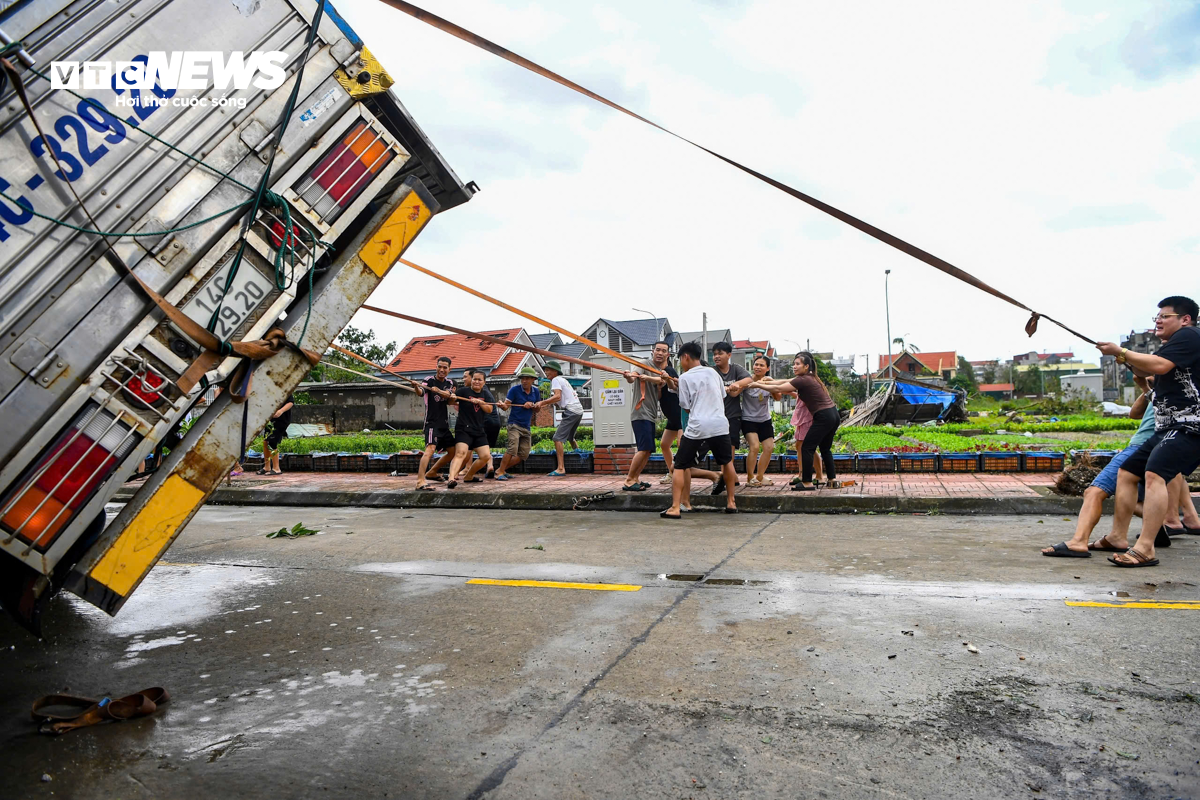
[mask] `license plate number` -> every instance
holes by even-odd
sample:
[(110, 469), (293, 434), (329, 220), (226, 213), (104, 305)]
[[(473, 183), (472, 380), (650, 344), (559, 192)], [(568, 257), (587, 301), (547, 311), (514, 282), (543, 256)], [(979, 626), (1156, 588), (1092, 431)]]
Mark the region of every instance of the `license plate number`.
[(273, 284), (262, 273), (244, 261), (239, 268), (227, 293), (224, 290), (232, 260), (203, 285), (182, 309), (185, 314), (202, 326), (207, 327), (215, 312), (219, 309), (213, 333), (222, 340), (227, 340), (236, 333), (245, 321), (270, 293)]

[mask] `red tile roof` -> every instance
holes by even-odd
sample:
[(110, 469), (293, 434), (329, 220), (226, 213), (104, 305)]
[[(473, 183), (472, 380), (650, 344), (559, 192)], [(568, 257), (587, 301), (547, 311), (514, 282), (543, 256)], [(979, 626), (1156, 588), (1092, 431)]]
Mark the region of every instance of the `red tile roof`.
[[(517, 352), (505, 357), (505, 348), (499, 345), (468, 338), (458, 334), (447, 334), (414, 337), (388, 365), (388, 371), (399, 373), (435, 372), (437, 358), (445, 356), (452, 360), (452, 366), (455, 370), (470, 367), (483, 368), (496, 375), (514, 374), (525, 353)], [(513, 340), (522, 332), (521, 328), (482, 331), (491, 337)], [(503, 371), (511, 365), (515, 364), (509, 372)]]
[(879, 366), (880, 371), (886, 369), (893, 359), (898, 359), (903, 355), (908, 355), (933, 372), (940, 374), (941, 370), (957, 368), (957, 351), (925, 352), (905, 352), (893, 355), (890, 359), (887, 355), (880, 355)]
[(775, 349), (770, 346), (769, 340), (736, 340), (732, 342), (733, 349), (746, 350), (753, 349), (765, 351), (765, 354), (770, 357), (774, 355)]
[(1004, 383), (1000, 384), (980, 384), (978, 388), (979, 392), (990, 392), (1013, 391), (1014, 385), (1010, 383)]

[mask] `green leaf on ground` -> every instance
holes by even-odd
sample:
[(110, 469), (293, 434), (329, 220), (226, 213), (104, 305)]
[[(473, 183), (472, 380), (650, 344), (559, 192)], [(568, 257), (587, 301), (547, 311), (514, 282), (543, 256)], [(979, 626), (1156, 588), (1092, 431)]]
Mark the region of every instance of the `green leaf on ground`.
[(302, 522), (298, 522), (290, 529), (283, 527), (276, 531), (265, 534), (266, 538), (297, 538), (303, 536), (309, 536), (316, 535), (319, 531), (305, 527)]
[(533, 550), (544, 551), (544, 547), (540, 543), (532, 546), (527, 546), (523, 549)]

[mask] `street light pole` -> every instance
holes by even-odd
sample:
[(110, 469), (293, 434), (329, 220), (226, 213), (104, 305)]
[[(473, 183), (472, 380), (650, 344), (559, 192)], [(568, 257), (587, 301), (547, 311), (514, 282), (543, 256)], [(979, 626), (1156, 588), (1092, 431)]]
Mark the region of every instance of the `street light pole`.
[(888, 291), (888, 279), (890, 275), (890, 269), (885, 269), (885, 311), (887, 327), (888, 353), (888, 366), (890, 377), (894, 378), (895, 372), (895, 368), (892, 362), (892, 349), (891, 351), (892, 338), (890, 332), (890, 303)]
[(632, 310), (640, 312), (652, 317), (656, 324), (656, 336), (658, 340), (663, 339), (662, 328), (659, 322), (660, 318), (651, 312), (646, 310), (636, 308), (632, 308)]

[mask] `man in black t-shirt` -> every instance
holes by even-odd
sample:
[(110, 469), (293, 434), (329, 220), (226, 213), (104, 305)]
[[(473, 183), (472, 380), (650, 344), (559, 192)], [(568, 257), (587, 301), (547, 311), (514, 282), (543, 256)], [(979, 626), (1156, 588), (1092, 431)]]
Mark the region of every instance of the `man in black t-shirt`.
[(469, 459), (472, 451), (479, 457), (479, 463), (468, 472), (467, 477), (472, 479), (479, 466), (491, 463), (491, 455), (485, 428), (485, 417), (494, 410), (494, 405), (486, 401), (484, 395), (484, 374), (478, 371), (471, 376), (470, 385), (457, 391), (458, 409), (458, 416), (455, 429), (455, 447), (453, 459), (450, 467), (447, 488), (452, 489), (457, 486), (459, 473)]
[[(420, 459), (416, 489), (422, 491), (434, 491), (427, 484), (427, 479), (442, 480), (437, 474), (452, 458), (454, 447), (454, 439), (449, 426), (448, 406), (455, 404), (453, 383), (448, 378), (451, 362), (450, 358), (444, 356), (437, 359), (436, 373), (416, 386), (425, 403), (425, 417), (423, 429), (424, 450)], [(429, 463), (436, 451), (444, 451), (443, 455), (429, 471)]]
[[(1118, 473), (1117, 504), (1114, 514), (1114, 531), (1123, 522), (1127, 525), (1133, 511), (1131, 499), (1136, 500), (1136, 483), (1145, 480), (1142, 532), (1133, 548), (1109, 558), (1118, 567), (1156, 566), (1159, 562), (1155, 555), (1154, 540), (1166, 517), (1169, 498), (1167, 486), (1176, 476), (1189, 474), (1200, 465), (1200, 330), (1195, 326), (1200, 309), (1193, 299), (1173, 295), (1161, 301), (1155, 320), (1155, 334), (1165, 343), (1155, 355), (1132, 352), (1113, 343), (1101, 342), (1096, 345), (1103, 354), (1115, 356), (1118, 362), (1127, 364), (1137, 375), (1156, 375), (1154, 395), (1155, 434), (1123, 463)], [(1110, 543), (1119, 548), (1121, 543), (1110, 538)]]

